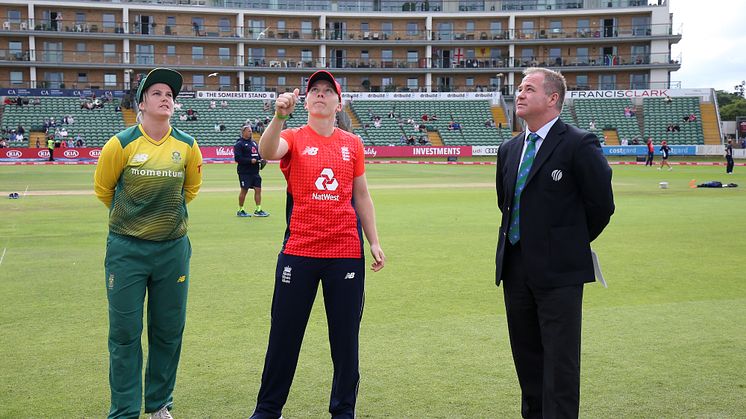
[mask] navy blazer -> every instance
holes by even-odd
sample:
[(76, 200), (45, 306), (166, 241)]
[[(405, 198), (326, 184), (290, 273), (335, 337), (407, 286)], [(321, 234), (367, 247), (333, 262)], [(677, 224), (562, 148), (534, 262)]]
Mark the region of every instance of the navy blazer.
[[(604, 229), (615, 209), (611, 183), (612, 171), (602, 152), (598, 138), (592, 133), (564, 123), (559, 118), (548, 133), (537, 153), (521, 195), (520, 214), (520, 242), (524, 268), (531, 283), (538, 287), (557, 287), (595, 281), (590, 244)], [(502, 218), (496, 254), (496, 285), (500, 284), (503, 272), (503, 261), (516, 178), (526, 132), (522, 133), (501, 145), (498, 150), (496, 181), (498, 205), (502, 213)]]

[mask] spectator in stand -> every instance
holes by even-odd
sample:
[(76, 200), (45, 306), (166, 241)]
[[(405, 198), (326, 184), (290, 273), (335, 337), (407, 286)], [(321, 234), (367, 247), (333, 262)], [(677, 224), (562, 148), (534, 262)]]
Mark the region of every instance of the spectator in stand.
[(25, 134), (25, 130), (22, 125), (19, 124), (19, 125), (15, 131), (23, 136)]
[(746, 138), (742, 138), (741, 143), (741, 147), (742, 149), (746, 149)]
[(209, 109), (216, 109), (216, 101), (212, 100), (213, 101), (210, 101), (209, 105)]
[(185, 114), (180, 114), (179, 116), (179, 120), (182, 121), (187, 121), (187, 115)]
[(406, 145), (407, 143), (407, 136), (403, 134), (402, 134), (400, 138), (400, 145)]
[(40, 148), (41, 146), (39, 139), (37, 137), (35, 144), (35, 148)]
[(214, 131), (216, 132), (220, 132), (220, 125), (217, 121), (214, 125)]
[(228, 108), (229, 105), (227, 101), (226, 100), (222, 100), (220, 106), (221, 104), (221, 108), (224, 109)]
[(41, 103), (40, 99), (37, 97), (33, 99), (32, 104), (35, 105), (40, 105)]
[(177, 111), (177, 110), (179, 111), (181, 110), (183, 105), (179, 102), (174, 102), (174, 110)]
[(78, 133), (75, 138), (75, 146), (80, 148), (85, 147), (85, 142), (81, 134), (79, 133)]
[(621, 143), (622, 146), (627, 146), (629, 143), (627, 138), (622, 138)]
[(420, 138), (418, 141), (419, 144), (425, 146), (430, 144), (426, 136), (420, 136)]
[(8, 146), (7, 140), (3, 138), (0, 138), (0, 148), (7, 148)]
[(11, 99), (11, 98), (6, 96), (3, 101), (3, 104), (6, 105), (11, 105), (13, 103)]
[(17, 132), (15, 136), (15, 141), (18, 142), (23, 142), (25, 139), (23, 134), (19, 132)]
[(629, 107), (627, 106), (625, 106), (624, 111), (624, 115), (625, 117), (629, 117), (631, 116), (631, 112)]
[(377, 118), (375, 119), (374, 120), (374, 127), (376, 128), (380, 128), (381, 126), (381, 120)]
[(438, 116), (437, 118), (436, 114), (432, 114), (430, 117), (430, 120), (432, 121), (436, 121), (438, 120)]
[(635, 106), (630, 106), (629, 109), (630, 117), (635, 117), (636, 115), (636, 111), (634, 107)]
[(416, 144), (416, 141), (413, 135), (410, 135), (407, 139), (407, 145), (412, 145), (412, 146)]
[(421, 116), (421, 120), (425, 122), (429, 121), (429, 117), (426, 113)]
[(666, 96), (663, 100), (665, 104), (671, 104), (672, 102), (672, 98), (670, 96)]
[(696, 121), (697, 117), (694, 113), (691, 113), (688, 117), (686, 122), (692, 122)]
[(75, 148), (76, 146), (74, 140), (72, 138), (68, 138), (66, 142), (68, 148)]
[(65, 140), (68, 135), (68, 132), (65, 127), (61, 127), (59, 131), (59, 133), (60, 139)]
[(591, 131), (595, 131), (596, 129), (596, 124), (595, 119), (591, 119), (591, 121), (589, 123), (589, 130)]

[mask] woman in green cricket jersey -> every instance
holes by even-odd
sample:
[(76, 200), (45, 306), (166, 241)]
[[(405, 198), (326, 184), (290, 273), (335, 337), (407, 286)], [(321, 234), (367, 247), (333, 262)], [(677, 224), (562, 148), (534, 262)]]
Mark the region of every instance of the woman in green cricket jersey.
[(151, 413), (151, 418), (171, 418), (172, 396), (180, 354), (185, 321), (191, 247), (187, 234), (187, 205), (197, 194), (202, 181), (202, 155), (194, 138), (169, 124), (174, 111), (174, 101), (182, 86), (182, 75), (171, 69), (155, 68), (142, 80), (136, 94), (138, 105), (138, 124), (114, 135), (103, 148), (94, 174), (94, 188), (97, 196), (109, 210), (109, 232), (104, 265), (109, 317), (109, 377), (111, 396), (110, 418), (139, 418), (143, 398), (141, 337), (143, 326), (144, 301), (147, 293), (148, 354), (144, 386), (145, 412)]

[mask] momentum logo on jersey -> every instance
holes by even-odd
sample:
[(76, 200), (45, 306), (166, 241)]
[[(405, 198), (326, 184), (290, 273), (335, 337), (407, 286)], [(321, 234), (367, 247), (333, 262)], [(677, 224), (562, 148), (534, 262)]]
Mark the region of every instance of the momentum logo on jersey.
[(133, 175), (142, 176), (169, 177), (176, 178), (184, 178), (184, 173), (180, 171), (164, 170), (141, 169), (135, 168), (131, 168), (129, 172)]
[[(334, 176), (333, 170), (330, 168), (324, 168), (315, 182), (316, 189), (320, 191), (336, 191), (339, 185), (338, 181)], [(322, 201), (340, 201), (340, 196), (336, 194), (326, 193), (314, 193), (312, 195), (312, 199)]]

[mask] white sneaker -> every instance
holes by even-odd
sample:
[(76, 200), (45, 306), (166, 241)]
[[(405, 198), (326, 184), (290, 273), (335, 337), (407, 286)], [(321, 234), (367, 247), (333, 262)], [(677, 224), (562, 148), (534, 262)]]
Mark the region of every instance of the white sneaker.
[(164, 407), (150, 415), (150, 419), (173, 419), (173, 418), (169, 411), (167, 407), (164, 406)]

